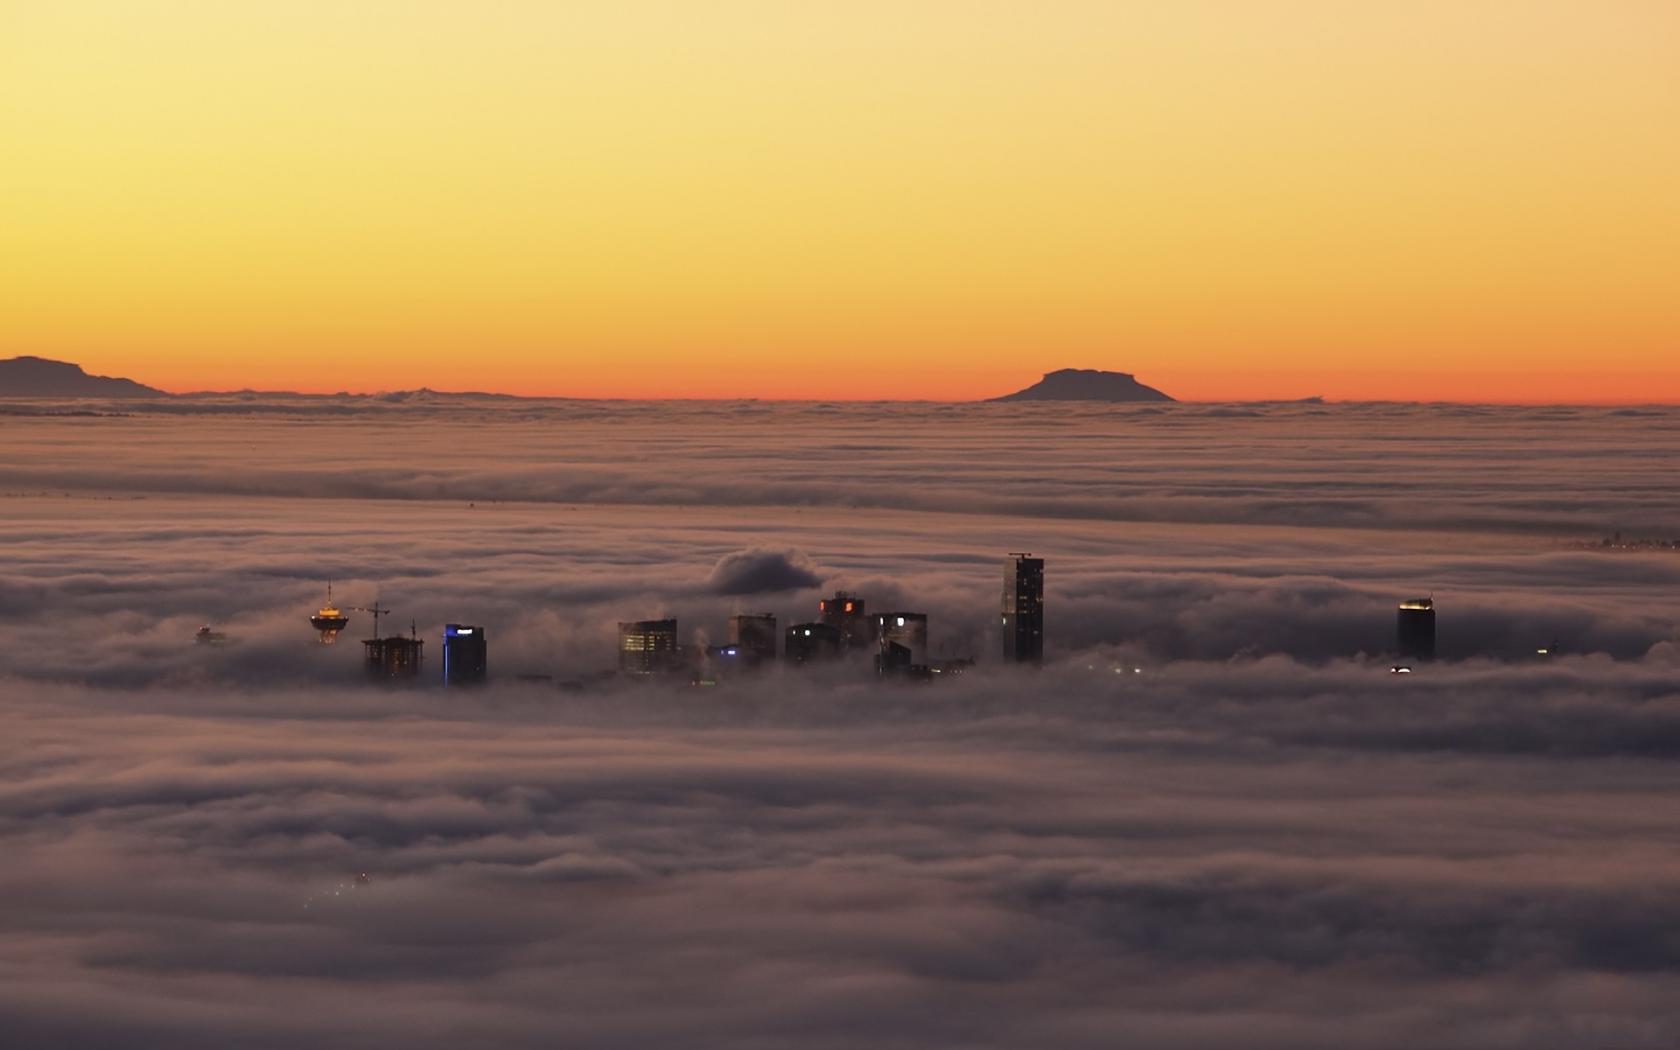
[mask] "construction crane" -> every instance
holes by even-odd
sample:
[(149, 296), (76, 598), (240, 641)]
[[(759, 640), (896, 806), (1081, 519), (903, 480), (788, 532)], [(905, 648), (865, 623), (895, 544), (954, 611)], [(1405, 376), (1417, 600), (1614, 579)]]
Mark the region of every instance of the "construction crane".
[(379, 627), (379, 617), (384, 614), (388, 614), (393, 610), (381, 607), (377, 599), (373, 607), (352, 607), (353, 611), (360, 611), (369, 613), (374, 617), (373, 628), (373, 638), (380, 638)]

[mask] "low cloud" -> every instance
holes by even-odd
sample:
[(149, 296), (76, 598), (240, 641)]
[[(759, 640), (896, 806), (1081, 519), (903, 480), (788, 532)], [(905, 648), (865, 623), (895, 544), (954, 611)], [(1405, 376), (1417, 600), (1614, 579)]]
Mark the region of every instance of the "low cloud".
[[(1295, 406), (1026, 409), (1010, 406), (680, 405), (337, 399), (300, 403), (255, 396), (178, 402), (123, 418), (4, 417), (0, 437), (0, 853), (0, 1045), (129, 1048), (452, 1046), (539, 1047), (1197, 1047), (1671, 1048), (1680, 1041), (1672, 805), (1680, 748), (1673, 553), (1572, 548), (1574, 536), (1656, 529), (1680, 512), (1656, 444), (1673, 437), (1675, 412), (1425, 406)], [(733, 611), (809, 619), (819, 585), (929, 615), (932, 656), (977, 656), (974, 673), (925, 685), (880, 683), (859, 663), (767, 670), (711, 689), (611, 679), (581, 690), (555, 686), (613, 666), (616, 620), (676, 616), (684, 636), (720, 637)], [(1047, 557), (1047, 666), (1029, 670), (995, 662), (1004, 551)], [(409, 690), (364, 685), (358, 661), (375, 602), (428, 641), (428, 673)], [(486, 628), (492, 683), (469, 693), (439, 687), (435, 645), (446, 621)], [(1436, 596), (1442, 661), (1389, 674), (1396, 600)], [(352, 623), (330, 648), (308, 626), (329, 578)], [(192, 642), (204, 622), (227, 636), (220, 646)]]
[(803, 551), (753, 548), (728, 554), (718, 560), (707, 581), (708, 590), (721, 595), (745, 595), (783, 592), (821, 586), (824, 576)]

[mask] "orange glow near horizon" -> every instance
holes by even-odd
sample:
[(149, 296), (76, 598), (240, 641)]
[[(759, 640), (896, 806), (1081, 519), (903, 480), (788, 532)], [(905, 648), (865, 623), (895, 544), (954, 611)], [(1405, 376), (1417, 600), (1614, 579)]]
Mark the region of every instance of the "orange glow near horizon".
[(1497, 0), (1371, 5), (1328, 0), (1072, 0), (1050, 7), (992, 0), (866, 0), (830, 6), (753, 0), (463, 4), (431, 0), (194, 0), (162, 6), (93, 1), (14, 6), (0, 17), (0, 200), (0, 355), (41, 354), (170, 389), (376, 390), (421, 387), (569, 396), (966, 399), (1007, 393), (1058, 367), (1110, 368), (1188, 400), (1297, 398), (1680, 403), (1680, 6), (1664, 0)]

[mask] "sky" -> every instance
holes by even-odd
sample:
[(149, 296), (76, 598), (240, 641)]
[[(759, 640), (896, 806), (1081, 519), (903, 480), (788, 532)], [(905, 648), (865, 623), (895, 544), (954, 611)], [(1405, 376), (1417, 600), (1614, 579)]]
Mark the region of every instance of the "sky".
[[(1103, 1048), (1674, 1048), (1680, 1035), (1680, 836), (1680, 551), (1586, 549), (1602, 535), (1672, 539), (1680, 501), (1667, 457), (1680, 428), (1678, 408), (1308, 404), (1080, 406), (534, 402), (417, 396), (331, 399), (230, 397), (0, 408), (0, 1046), (141, 1050), (220, 1048), (496, 1047)], [(687, 644), (719, 638), (732, 612), (772, 612), (789, 625), (842, 586), (880, 610), (926, 611), (935, 657), (976, 656), (974, 673), (925, 685), (877, 681), (860, 662), (767, 672), (705, 690), (663, 681), (556, 686), (613, 667), (616, 620), (673, 615)], [(1045, 557), (1046, 665), (1001, 665), (996, 620), (1006, 551)], [(426, 640), (427, 679), (400, 690), (366, 684), (358, 663), (375, 601)], [(446, 621), (485, 628), (491, 681), (474, 692), (439, 687), (437, 643)], [(1436, 597), (1441, 660), (1392, 675), (1396, 600)], [(335, 646), (319, 646), (308, 623), (329, 576), (352, 621)], [(218, 646), (192, 640), (205, 622), (226, 636)]]
[(1013, 3), (953, 1), (498, 3), (82, 0), (0, 6), (0, 201), (0, 352), (43, 354), (172, 389), (481, 389), (572, 396), (963, 399), (1006, 393), (1057, 367), (1116, 368), (1185, 399), (1328, 397), (1516, 401), (1680, 401), (1680, 9), (1665, 0), (1499, 0), (1356, 4), (1319, 0)]

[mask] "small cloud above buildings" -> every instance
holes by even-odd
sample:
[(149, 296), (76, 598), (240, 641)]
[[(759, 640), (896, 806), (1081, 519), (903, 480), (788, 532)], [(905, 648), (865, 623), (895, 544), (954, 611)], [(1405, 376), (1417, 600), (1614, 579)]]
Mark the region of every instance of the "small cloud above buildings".
[(821, 586), (824, 578), (817, 566), (802, 550), (755, 548), (730, 553), (719, 559), (707, 581), (708, 590), (724, 595), (745, 595), (786, 591)]

